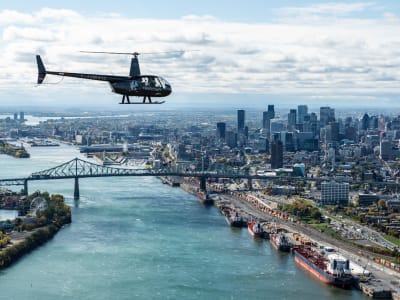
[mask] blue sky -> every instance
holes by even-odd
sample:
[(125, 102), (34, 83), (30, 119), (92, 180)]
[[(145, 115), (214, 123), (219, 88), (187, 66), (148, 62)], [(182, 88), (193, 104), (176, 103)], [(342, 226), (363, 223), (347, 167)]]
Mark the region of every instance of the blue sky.
[(373, 105), (381, 104), (399, 106), (400, 96), (400, 1), (263, 1), (259, 0), (241, 1), (175, 1), (26, 1), (0, 1), (0, 23), (2, 62), (0, 69), (0, 98), (7, 103), (50, 105), (61, 103), (73, 106), (91, 102), (94, 97), (99, 105), (118, 103), (119, 95), (112, 94), (106, 83), (83, 81), (67, 78), (58, 84), (59, 78), (48, 76), (45, 81), (50, 84), (37, 88), (34, 84), (36, 76), (35, 54), (40, 54), (49, 70), (125, 75), (129, 66), (129, 57), (90, 56), (81, 54), (78, 50), (117, 51), (145, 51), (199, 50), (182, 55), (144, 56), (140, 57), (142, 73), (161, 75), (172, 83), (174, 92), (167, 100), (168, 105), (217, 105), (221, 102), (238, 107), (243, 103), (252, 106), (265, 106), (276, 98), (280, 102), (330, 105), (331, 103)]
[[(168, 19), (179, 18), (183, 16), (192, 14), (199, 15), (212, 15), (218, 18), (231, 21), (258, 22), (262, 22), (271, 20), (275, 18), (279, 9), (286, 7), (303, 7), (327, 3), (341, 3), (350, 4), (359, 2), (368, 3), (376, 3), (387, 11), (398, 14), (400, 10), (400, 1), (395, 0), (375, 1), (325, 1), (303, 0), (296, 1), (290, 0), (273, 1), (263, 0), (236, 1), (226, 0), (205, 0), (201, 1), (195, 0), (155, 0), (151, 1), (123, 0), (115, 2), (107, 0), (86, 1), (74, 0), (69, 1), (39, 0), (33, 1), (16, 0), (12, 1), (0, 1), (0, 9), (11, 9), (23, 12), (31, 12), (41, 7), (48, 7), (60, 9), (65, 8), (81, 12), (84, 14), (92, 14), (108, 12), (115, 12), (125, 16), (137, 18), (159, 18)], [(364, 11), (358, 16), (363, 17), (369, 17), (378, 15), (381, 12), (374, 10)]]

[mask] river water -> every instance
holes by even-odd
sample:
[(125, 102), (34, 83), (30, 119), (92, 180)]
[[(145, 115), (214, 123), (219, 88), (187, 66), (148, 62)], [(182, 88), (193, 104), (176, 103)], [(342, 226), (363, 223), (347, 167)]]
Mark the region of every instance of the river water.
[[(156, 178), (148, 177), (116, 178), (89, 178), (80, 180), (81, 199), (77, 204), (73, 200), (73, 180), (30, 182), (29, 191), (42, 190), (65, 195), (73, 213), (73, 223), (64, 228), (49, 242), (27, 255), (10, 267), (0, 272), (0, 299), (52, 299), (266, 299), (367, 299), (358, 291), (335, 288), (316, 281), (295, 264), (292, 255), (279, 253), (266, 241), (256, 241), (243, 229), (236, 230), (229, 228), (215, 207), (205, 208), (192, 196), (180, 189), (164, 185)], [(81, 155), (73, 146), (62, 145), (61, 147), (29, 148), (31, 159), (17, 159), (0, 154), (0, 178), (11, 178), (27, 176), (31, 173), (57, 165)]]

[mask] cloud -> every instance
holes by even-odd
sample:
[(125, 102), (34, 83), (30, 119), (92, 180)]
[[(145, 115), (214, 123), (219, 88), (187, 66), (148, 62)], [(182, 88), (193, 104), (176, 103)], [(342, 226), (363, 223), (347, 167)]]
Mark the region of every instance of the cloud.
[[(196, 51), (168, 53), (150, 56), (140, 56), (140, 66), (143, 74), (159, 74), (172, 83), (174, 92), (201, 93), (261, 93), (317, 95), (396, 93), (400, 93), (400, 35), (400, 23), (397, 16), (392, 13), (373, 18), (357, 18), (352, 14), (376, 8), (375, 3), (329, 3), (296, 8), (290, 7), (281, 10), (282, 18), (274, 21), (259, 23), (228, 22), (209, 16), (189, 16), (176, 19), (138, 19), (116, 16), (111, 12), (93, 15), (82, 15), (74, 11), (45, 8), (30, 14), (7, 10), (0, 11), (0, 19), (2, 62), (0, 77), (1, 90), (25, 89), (30, 92), (32, 86), (23, 84), (36, 81), (37, 72), (34, 54), (41, 54), (48, 70), (123, 75), (129, 73), (130, 55), (118, 56), (80, 53), (79, 50), (130, 52), (162, 52), (186, 50), (200, 50)], [(108, 87), (102, 83), (66, 78), (60, 85), (45, 87), (51, 91), (89, 93), (94, 90), (107, 91)], [(316, 16), (304, 22), (287, 21), (287, 15)], [(335, 15), (335, 19), (323, 20), (325, 15)], [(58, 81), (60, 79), (49, 76), (46, 80)]]
[(286, 16), (306, 16), (304, 15), (312, 16), (346, 16), (372, 8), (377, 7), (376, 3), (372, 2), (360, 2), (350, 3), (333, 2), (329, 3), (315, 4), (314, 5), (299, 7), (287, 7), (279, 9), (280, 13)]
[(2, 10), (4, 11), (0, 11), (0, 24), (33, 24), (35, 19), (32, 15), (10, 10)]
[(58, 40), (59, 36), (55, 33), (50, 30), (45, 31), (41, 29), (37, 28), (29, 27), (20, 27), (10, 26), (5, 28), (3, 32), (3, 40), (7, 41), (24, 40), (28, 40), (44, 42), (54, 42)]

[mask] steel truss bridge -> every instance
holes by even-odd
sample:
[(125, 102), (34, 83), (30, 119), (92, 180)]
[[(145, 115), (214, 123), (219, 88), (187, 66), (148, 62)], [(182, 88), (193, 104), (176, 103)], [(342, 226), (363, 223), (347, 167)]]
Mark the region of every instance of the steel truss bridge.
[[(152, 169), (139, 169), (115, 167), (105, 166), (86, 161), (78, 158), (76, 158), (57, 166), (37, 172), (32, 173), (29, 177), (23, 178), (0, 179), (0, 186), (16, 186), (20, 185), (24, 187), (23, 191), (26, 196), (28, 193), (28, 181), (46, 180), (75, 179), (74, 192), (74, 199), (78, 200), (80, 196), (79, 189), (79, 178), (102, 177), (133, 176), (164, 176), (187, 177), (196, 177), (200, 179), (200, 189), (206, 190), (206, 179), (213, 178), (247, 179), (249, 188), (251, 189), (253, 179), (282, 181), (290, 182), (295, 181), (321, 181), (325, 179), (315, 179), (302, 177), (284, 176), (270, 176), (250, 175), (242, 171), (231, 171), (227, 172), (223, 171), (196, 171), (178, 170), (174, 168), (161, 168), (156, 170)], [(399, 185), (394, 183), (375, 183), (373, 185), (394, 187)]]
[(74, 199), (79, 199), (79, 178), (102, 177), (133, 176), (164, 176), (187, 177), (196, 177), (200, 179), (200, 188), (204, 190), (206, 189), (206, 180), (209, 178), (232, 178), (234, 179), (247, 178), (250, 186), (253, 178), (267, 179), (267, 177), (255, 176), (248, 175), (243, 172), (210, 172), (212, 171), (197, 172), (177, 170), (169, 167), (157, 169), (137, 169), (105, 166), (90, 162), (77, 158), (76, 158), (57, 166), (37, 172), (32, 173), (29, 177), (24, 178), (0, 179), (0, 186), (15, 186), (19, 185), (24, 186), (23, 190), (24, 194), (28, 194), (28, 181), (46, 180), (75, 179), (74, 194)]

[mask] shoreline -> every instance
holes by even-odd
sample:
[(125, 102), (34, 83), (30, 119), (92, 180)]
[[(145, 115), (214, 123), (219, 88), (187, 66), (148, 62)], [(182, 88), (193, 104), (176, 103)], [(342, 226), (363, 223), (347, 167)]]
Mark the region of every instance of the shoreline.
[(0, 251), (0, 270), (3, 270), (8, 267), (17, 262), (21, 258), (25, 255), (29, 253), (43, 245), (53, 238), (57, 233), (63, 226), (59, 227), (53, 224), (38, 228), (34, 230), (30, 231), (17, 232), (11, 233), (11, 245), (7, 246)]

